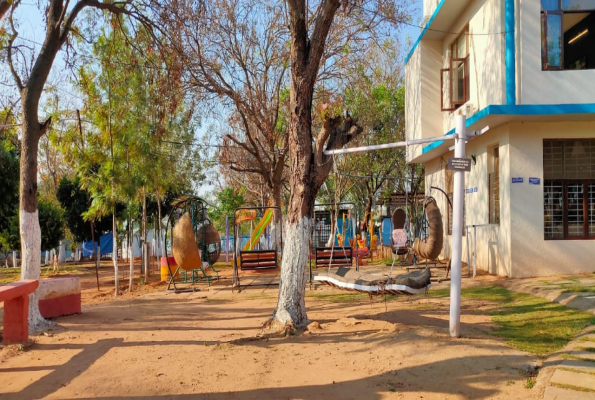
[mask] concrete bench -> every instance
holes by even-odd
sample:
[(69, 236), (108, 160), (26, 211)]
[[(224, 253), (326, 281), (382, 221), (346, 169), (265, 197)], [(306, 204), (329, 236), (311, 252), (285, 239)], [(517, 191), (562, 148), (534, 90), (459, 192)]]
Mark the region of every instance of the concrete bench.
[(36, 290), (39, 284), (39, 280), (25, 280), (12, 283), (6, 285), (0, 286), (0, 302), (4, 302), (3, 337), (3, 343), (7, 344), (14, 343), (23, 343), (27, 341), (28, 337), (28, 322), (29, 300), (29, 294)]
[(45, 318), (50, 318), (81, 313), (81, 286), (79, 277), (64, 277), (60, 278), (51, 278), (40, 281), (38, 293), (39, 295), (39, 307), (41, 315)]

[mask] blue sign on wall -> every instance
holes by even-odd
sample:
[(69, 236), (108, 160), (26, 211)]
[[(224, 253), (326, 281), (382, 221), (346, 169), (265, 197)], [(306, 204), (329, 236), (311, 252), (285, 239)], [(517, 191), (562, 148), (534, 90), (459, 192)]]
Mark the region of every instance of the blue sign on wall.
[(535, 185), (540, 185), (540, 178), (532, 177), (529, 178), (529, 183)]
[(521, 177), (513, 177), (512, 179), (512, 183), (523, 183), (523, 178)]

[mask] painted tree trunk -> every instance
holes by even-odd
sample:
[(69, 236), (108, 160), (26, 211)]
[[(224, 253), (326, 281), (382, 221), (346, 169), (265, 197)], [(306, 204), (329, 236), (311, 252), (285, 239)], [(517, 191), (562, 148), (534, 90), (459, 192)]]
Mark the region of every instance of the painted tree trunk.
[(12, 264), (13, 268), (16, 268), (17, 266), (17, 262), (16, 253), (14, 250), (12, 253), (13, 262)]
[(310, 233), (311, 233), (310, 219), (319, 185), (314, 182), (316, 173), (312, 163), (311, 109), (312, 87), (307, 84), (304, 79), (297, 79), (293, 78), (291, 83), (290, 98), (290, 108), (292, 112), (289, 131), (290, 175), (289, 183), (291, 190), (285, 229), (285, 243), (282, 260), (278, 303), (270, 322), (271, 329), (280, 330), (289, 326), (293, 328), (303, 328), (309, 323), (305, 306), (305, 289), (307, 282), (307, 271)]
[(113, 212), (113, 223), (112, 227), (113, 231), (113, 242), (112, 257), (114, 269), (115, 283), (115, 291), (114, 295), (117, 297), (119, 294), (119, 279), (118, 258), (117, 253), (118, 249), (117, 244), (117, 226), (116, 211), (116, 207), (114, 207)]
[(129, 220), (128, 245), (129, 267), (129, 292), (131, 292), (133, 287), (134, 265), (134, 258), (133, 239), (134, 239), (133, 235), (133, 231), (132, 218), (130, 218)]
[(304, 216), (301, 220), (294, 224), (288, 223), (285, 230), (285, 244), (282, 261), (278, 301), (271, 323), (271, 328), (275, 330), (281, 330), (286, 327), (299, 328), (304, 328), (308, 323), (305, 305), (305, 290), (308, 279), (307, 269), (308, 257), (308, 244), (310, 233), (310, 219)]
[[(23, 117), (20, 169), (19, 223), (21, 244), (21, 279), (40, 279), (41, 267), (41, 231), (38, 216), (37, 179), (38, 167), (38, 147), (39, 139), (43, 133), (37, 118), (37, 104), (32, 104), (26, 93), (22, 93)], [(29, 310), (29, 331), (36, 331), (46, 326), (48, 322), (40, 315), (38, 301), (38, 293), (36, 291), (30, 295)]]
[(143, 198), (142, 221), (142, 262), (143, 262), (142, 266), (146, 283), (148, 281), (149, 273), (148, 251), (146, 221), (147, 217), (146, 198), (146, 192), (144, 187), (143, 190)]

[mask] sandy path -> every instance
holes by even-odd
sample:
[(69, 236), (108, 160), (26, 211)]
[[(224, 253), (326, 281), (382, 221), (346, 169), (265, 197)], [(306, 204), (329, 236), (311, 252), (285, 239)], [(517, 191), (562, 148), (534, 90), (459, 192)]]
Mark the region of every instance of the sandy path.
[[(453, 340), (448, 337), (448, 299), (418, 297), (411, 301), (404, 299), (383, 303), (361, 298), (351, 303), (336, 303), (311, 297), (307, 298), (310, 319), (318, 322), (320, 326), (300, 335), (283, 338), (232, 344), (222, 342), (257, 334), (275, 306), (275, 291), (254, 289), (233, 295), (227, 290), (174, 295), (158, 292), (131, 299), (84, 306), (83, 314), (59, 319), (60, 327), (52, 337), (39, 336), (34, 347), (0, 363), (0, 398), (15, 399), (126, 399), (130, 398), (143, 399), (378, 399), (538, 398), (538, 391), (524, 388), (526, 367), (534, 358), (510, 348), (487, 334), (492, 326), (489, 317), (481, 313), (481, 303), (467, 302), (462, 318), (464, 338)], [(335, 293), (325, 288), (316, 288), (315, 293)]]

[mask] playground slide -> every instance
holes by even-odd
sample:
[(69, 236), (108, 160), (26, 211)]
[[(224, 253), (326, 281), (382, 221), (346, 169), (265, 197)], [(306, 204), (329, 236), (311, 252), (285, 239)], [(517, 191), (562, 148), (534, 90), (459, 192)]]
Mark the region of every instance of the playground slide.
[(251, 238), (246, 244), (243, 249), (243, 251), (250, 251), (259, 240), (263, 233), (264, 233), (265, 229), (272, 220), (273, 218), (273, 210), (268, 209), (265, 213), (263, 217), (259, 223), (256, 227), (254, 232)]

